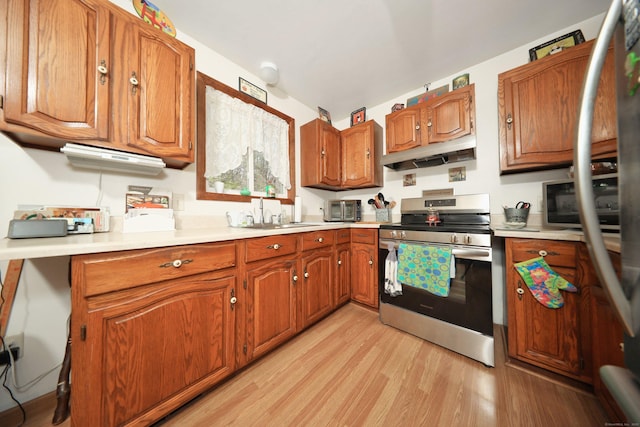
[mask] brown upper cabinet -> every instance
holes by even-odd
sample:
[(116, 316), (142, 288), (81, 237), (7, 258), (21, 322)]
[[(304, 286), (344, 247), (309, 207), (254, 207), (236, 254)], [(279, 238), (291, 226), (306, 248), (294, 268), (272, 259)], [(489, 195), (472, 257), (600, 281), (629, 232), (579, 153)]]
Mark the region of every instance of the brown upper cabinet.
[[(565, 167), (573, 163), (573, 148), (580, 95), (593, 40), (559, 53), (532, 62), (500, 74), (498, 80), (500, 158), (501, 174)], [(616, 114), (613, 51), (611, 47), (603, 68), (594, 109), (592, 133), (592, 158), (616, 157)]]
[(434, 143), (447, 141), (468, 135), (475, 134), (475, 109), (473, 101), (476, 86), (472, 84), (421, 103), (392, 113), (386, 116), (386, 142), (387, 154), (406, 150)]
[(316, 119), (300, 127), (301, 141), (301, 180), (302, 186), (332, 190), (343, 190), (359, 188), (366, 188), (382, 186), (383, 176), (382, 169), (379, 160), (382, 148), (382, 129), (375, 121), (370, 120), (347, 129), (340, 131), (321, 119)]
[(7, 41), (6, 56), (0, 63), (5, 72), (0, 74), (1, 94), (4, 102), (0, 118), (0, 129), (17, 142), (38, 147), (58, 148), (68, 141), (160, 157), (171, 167), (183, 167), (194, 161), (193, 143), (195, 134), (194, 111), (194, 50), (105, 0), (8, 0), (0, 12), (7, 15), (5, 32)]

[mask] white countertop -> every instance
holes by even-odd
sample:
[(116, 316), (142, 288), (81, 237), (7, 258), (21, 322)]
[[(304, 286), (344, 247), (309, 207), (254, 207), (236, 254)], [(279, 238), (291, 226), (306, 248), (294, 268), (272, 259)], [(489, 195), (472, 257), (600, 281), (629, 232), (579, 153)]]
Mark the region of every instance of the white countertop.
[[(130, 233), (115, 232), (70, 235), (63, 237), (20, 239), (11, 239), (5, 238), (0, 240), (0, 260), (40, 258), (128, 250), (214, 242), (276, 235), (345, 228), (379, 228), (380, 224), (373, 222), (347, 223), (329, 223), (313, 222), (298, 227), (274, 229), (234, 228), (218, 225), (207, 228), (195, 228), (170, 231)], [(521, 229), (509, 229), (499, 226), (493, 227), (494, 236), (505, 238), (524, 238), (586, 242), (585, 237), (581, 230), (569, 229), (550, 229), (535, 224)], [(618, 233), (605, 233), (605, 246), (615, 252), (620, 252), (620, 239)]]
[[(544, 239), (553, 240), (560, 240), (586, 242), (586, 238), (582, 230), (576, 229), (561, 229), (545, 228), (541, 226), (532, 225), (521, 229), (511, 229), (499, 227), (492, 228), (496, 237), (519, 238)], [(605, 245), (607, 249), (616, 252), (620, 252), (620, 238), (619, 233), (603, 233), (604, 237)]]
[(277, 235), (344, 228), (379, 228), (379, 223), (308, 223), (304, 226), (288, 228), (271, 229), (235, 228), (224, 226), (219, 226), (208, 228), (198, 228), (169, 231), (129, 233), (114, 232), (69, 235), (62, 237), (19, 239), (12, 239), (6, 238), (0, 240), (0, 260), (39, 258), (138, 249), (213, 242)]

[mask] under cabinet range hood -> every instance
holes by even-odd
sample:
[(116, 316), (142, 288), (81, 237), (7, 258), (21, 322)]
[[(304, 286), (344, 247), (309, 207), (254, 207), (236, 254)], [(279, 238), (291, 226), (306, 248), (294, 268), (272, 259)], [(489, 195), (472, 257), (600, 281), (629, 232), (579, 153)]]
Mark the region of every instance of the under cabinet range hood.
[(420, 147), (394, 153), (383, 155), (381, 159), (381, 164), (394, 170), (404, 170), (427, 167), (475, 159), (476, 155), (476, 140), (475, 136), (469, 136), (454, 140), (430, 144)]
[(158, 175), (166, 166), (163, 160), (159, 158), (94, 147), (87, 146), (76, 144), (68, 143), (59, 150), (65, 154), (72, 165), (77, 167), (120, 172), (124, 172), (147, 175)]

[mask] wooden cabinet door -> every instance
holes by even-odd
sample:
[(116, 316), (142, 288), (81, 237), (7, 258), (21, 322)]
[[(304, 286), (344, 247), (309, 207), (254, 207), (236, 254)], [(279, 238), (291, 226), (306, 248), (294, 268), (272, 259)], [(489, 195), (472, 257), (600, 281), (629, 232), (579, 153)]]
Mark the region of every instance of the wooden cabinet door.
[(347, 243), (336, 246), (336, 274), (334, 298), (334, 308), (349, 301), (351, 296), (351, 245)]
[(621, 422), (625, 420), (623, 413), (601, 379), (599, 372), (600, 367), (606, 365), (612, 365), (624, 367), (624, 334), (623, 329), (614, 313), (604, 292), (599, 286), (594, 286), (591, 293), (592, 297), (593, 353), (594, 371), (593, 375), (594, 391), (612, 420)]
[(419, 106), (414, 106), (392, 113), (386, 116), (386, 153), (389, 154), (395, 152), (402, 151), (421, 146), (427, 137), (427, 130), (422, 130), (422, 123), (425, 113), (424, 109)]
[[(110, 14), (101, 1), (93, 0), (8, 0), (8, 29), (6, 71), (6, 91), (4, 99), (4, 117), (6, 122), (39, 131), (49, 136), (77, 140), (105, 140), (109, 138), (110, 105), (109, 98), (111, 81), (110, 72), (109, 18)], [(100, 66), (104, 66), (104, 75), (99, 70)]]
[(301, 186), (330, 189), (336, 189), (340, 188), (341, 182), (341, 144), (340, 131), (320, 119), (317, 119), (302, 126), (300, 130), (301, 146)]
[(380, 136), (380, 126), (376, 124), (372, 119), (363, 123), (341, 131), (341, 156), (342, 162), (341, 171), (342, 175), (341, 184), (343, 188), (363, 188), (381, 185), (382, 179), (382, 169), (378, 161), (378, 153), (377, 140)]
[(235, 310), (231, 300), (236, 280), (233, 271), (231, 275), (208, 273), (172, 280), (83, 299), (81, 275), (74, 275), (72, 290), (74, 309), (72, 316), (72, 372), (73, 396), (72, 425), (81, 426), (122, 425), (133, 421), (147, 426), (232, 373), (235, 368)]
[(301, 299), (299, 308), (301, 312), (299, 327), (300, 329), (305, 328), (316, 322), (329, 313), (333, 308), (334, 268), (334, 256), (331, 249), (318, 249), (304, 253), (301, 260), (302, 264), (302, 277), (300, 281), (300, 291)]
[(166, 35), (152, 26), (142, 25), (138, 21), (125, 17), (115, 20), (113, 39), (113, 51), (119, 54), (114, 59), (114, 79), (118, 79), (118, 84), (114, 89), (114, 104), (124, 106), (117, 111), (114, 131), (119, 134), (118, 141), (125, 141), (128, 146), (159, 157), (169, 157), (188, 162), (193, 162), (194, 124), (193, 120), (194, 78), (195, 78), (193, 49)]
[(472, 104), (473, 103), (474, 85), (472, 84), (436, 98), (430, 101), (426, 113), (426, 129), (428, 129), (428, 144), (446, 141), (475, 133), (474, 123), (475, 121), (475, 109)]
[[(498, 91), (499, 105), (499, 129), (501, 173), (556, 168), (570, 165), (573, 161), (573, 147), (580, 94), (593, 42), (587, 42), (552, 56), (544, 58), (500, 74)], [(595, 101), (592, 131), (592, 154), (593, 158), (616, 157), (616, 146), (617, 130), (613, 49), (609, 50)]]
[(246, 354), (247, 362), (257, 358), (279, 345), (296, 334), (296, 259), (285, 257), (266, 262), (261, 262), (249, 266), (247, 273), (246, 335)]
[[(590, 368), (583, 365), (580, 321), (581, 307), (584, 303), (581, 298), (581, 285), (576, 282), (576, 270), (577, 256), (575, 244), (570, 242), (561, 242), (507, 238), (506, 243), (506, 283), (508, 318), (508, 339), (509, 355), (524, 361), (586, 382), (590, 382)], [(544, 306), (533, 297), (526, 284), (512, 264), (540, 256), (540, 251), (546, 251), (545, 260), (555, 272), (579, 288), (579, 293), (561, 292), (564, 302), (563, 308), (554, 309)]]
[(352, 264), (351, 297), (354, 300), (363, 304), (376, 308), (378, 307), (378, 278), (377, 255), (377, 246), (374, 245), (352, 242)]

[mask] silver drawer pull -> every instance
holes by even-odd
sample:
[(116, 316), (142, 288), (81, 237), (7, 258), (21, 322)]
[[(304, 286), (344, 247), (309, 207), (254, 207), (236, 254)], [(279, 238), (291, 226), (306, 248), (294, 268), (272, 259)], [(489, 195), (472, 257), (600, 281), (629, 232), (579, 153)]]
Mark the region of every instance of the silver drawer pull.
[(540, 256), (544, 257), (548, 255), (548, 252), (544, 250), (541, 250), (538, 252)]
[(276, 244), (271, 245), (267, 246), (268, 249), (272, 249), (277, 250), (282, 246), (280, 245), (276, 243)]
[(162, 264), (158, 267), (163, 268), (173, 267), (178, 268), (185, 264), (188, 264), (194, 261), (192, 259), (188, 259), (184, 260), (176, 259), (176, 260)]
[(316, 242), (323, 243), (324, 239), (323, 237), (320, 237), (316, 239)]

